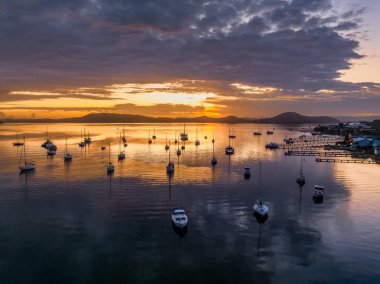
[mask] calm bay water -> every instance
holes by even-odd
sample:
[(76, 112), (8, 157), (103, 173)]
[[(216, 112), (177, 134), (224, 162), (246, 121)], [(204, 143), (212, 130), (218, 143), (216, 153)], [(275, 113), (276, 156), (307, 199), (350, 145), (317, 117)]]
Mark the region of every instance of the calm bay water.
[[(173, 142), (176, 130), (181, 131), (183, 126), (178, 124), (124, 124), (128, 143), (125, 160), (117, 162), (119, 133), (124, 125), (110, 124), (49, 124), (49, 134), (58, 148), (56, 156), (52, 158), (46, 156), (46, 150), (39, 146), (45, 141), (46, 125), (35, 124), (23, 125), (0, 124), (0, 283), (171, 283), (175, 282), (196, 283), (250, 283), (261, 281), (265, 283), (345, 283), (380, 283), (380, 200), (379, 165), (315, 163), (315, 157), (306, 157), (303, 165), (307, 184), (301, 188), (294, 182), (300, 167), (300, 157), (287, 157), (282, 150), (266, 150), (264, 146), (267, 142), (281, 142), (285, 136), (297, 137), (302, 133), (277, 125), (262, 125), (262, 137), (253, 136), (256, 125), (233, 125), (231, 130), (238, 137), (234, 140), (235, 154), (229, 158), (223, 152), (228, 143), (229, 126), (221, 124), (202, 124), (185, 126), (190, 138), (181, 156), (177, 159)], [(36, 162), (36, 172), (19, 175), (18, 164), (21, 147), (13, 147), (17, 132), (26, 136), (26, 155)], [(171, 226), (171, 207), (184, 206), (189, 218), (189, 227), (186, 235), (178, 235)], [(252, 207), (257, 198), (265, 201), (270, 207), (269, 219), (261, 226), (252, 215)], [(171, 155), (176, 165), (174, 176), (170, 178), (166, 175), (167, 153), (165, 149), (166, 135), (171, 141)], [(312, 198), (313, 184), (325, 185), (324, 204), (314, 204)], [(93, 141), (85, 150), (78, 147), (81, 131), (85, 126)], [(106, 174), (109, 141), (111, 144), (111, 158), (116, 171), (111, 177)], [(66, 138), (74, 160), (70, 163), (64, 163), (63, 156)], [(211, 165), (213, 132), (215, 135), (215, 151), (218, 163), (213, 169)], [(243, 178), (244, 167), (250, 167), (253, 175), (248, 181)], [(149, 131), (157, 136), (152, 145), (147, 144)], [(196, 129), (201, 143), (197, 148), (194, 144)], [(266, 135), (266, 129), (275, 129), (275, 135)], [(102, 139), (107, 150), (101, 152)]]

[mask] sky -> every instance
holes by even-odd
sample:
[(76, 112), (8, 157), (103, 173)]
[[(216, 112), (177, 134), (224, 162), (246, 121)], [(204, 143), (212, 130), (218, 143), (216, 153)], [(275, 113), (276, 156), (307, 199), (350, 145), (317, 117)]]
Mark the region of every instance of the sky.
[(380, 115), (380, 0), (144, 0), (66, 0), (0, 0), (0, 118), (55, 118), (80, 116), (92, 113), (122, 113), (169, 117), (222, 116), (234, 115), (241, 117), (267, 117), (287, 111), (295, 111), (305, 115), (359, 116)]

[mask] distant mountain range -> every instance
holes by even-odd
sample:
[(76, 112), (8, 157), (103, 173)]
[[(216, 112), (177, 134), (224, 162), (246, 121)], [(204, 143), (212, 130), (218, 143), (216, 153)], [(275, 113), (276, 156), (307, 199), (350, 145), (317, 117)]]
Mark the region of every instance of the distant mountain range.
[(287, 124), (326, 124), (339, 122), (339, 120), (335, 118), (326, 116), (319, 116), (315, 117), (311, 116), (304, 116), (294, 112), (286, 112), (279, 115), (269, 118), (255, 119), (257, 118), (241, 118), (234, 116), (230, 116), (219, 118), (212, 118), (204, 116), (193, 118), (177, 118), (153, 117), (138, 115), (107, 113), (95, 113), (86, 115), (82, 117), (55, 119), (4, 119), (3, 121), (7, 123), (228, 123), (232, 124), (241, 123), (258, 123), (256, 122), (264, 123)]

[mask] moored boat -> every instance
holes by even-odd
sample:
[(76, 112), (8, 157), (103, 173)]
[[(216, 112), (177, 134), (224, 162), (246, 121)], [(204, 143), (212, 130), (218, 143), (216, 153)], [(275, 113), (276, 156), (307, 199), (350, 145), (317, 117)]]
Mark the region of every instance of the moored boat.
[(188, 223), (188, 218), (185, 213), (185, 210), (182, 208), (173, 208), (172, 211), (172, 223), (178, 228), (182, 229), (186, 227)]

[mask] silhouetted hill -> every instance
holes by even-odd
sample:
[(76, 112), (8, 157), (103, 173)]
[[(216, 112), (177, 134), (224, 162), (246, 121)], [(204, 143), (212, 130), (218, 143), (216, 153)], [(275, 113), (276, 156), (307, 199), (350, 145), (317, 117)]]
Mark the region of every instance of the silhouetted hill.
[(338, 119), (326, 116), (320, 116), (316, 117), (310, 116), (304, 116), (299, 114), (295, 112), (286, 112), (281, 114), (274, 117), (260, 120), (264, 123), (275, 123), (292, 124), (313, 123), (323, 124), (332, 123), (338, 123), (339, 121)]
[(323, 116), (318, 117), (304, 116), (294, 112), (286, 112), (271, 118), (258, 119), (252, 118), (241, 118), (234, 116), (230, 116), (219, 118), (212, 118), (204, 116), (193, 118), (178, 118), (156, 117), (152, 117), (140, 115), (121, 114), (109, 113), (95, 113), (86, 115), (81, 117), (58, 119), (8, 119), (3, 121), (10, 123), (14, 122), (23, 123), (228, 123), (232, 124), (239, 123), (254, 123), (258, 121), (265, 123), (288, 124), (316, 123), (321, 124), (334, 123), (339, 122), (339, 120), (331, 117)]

